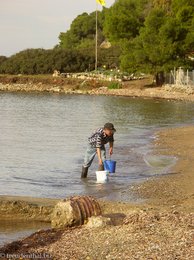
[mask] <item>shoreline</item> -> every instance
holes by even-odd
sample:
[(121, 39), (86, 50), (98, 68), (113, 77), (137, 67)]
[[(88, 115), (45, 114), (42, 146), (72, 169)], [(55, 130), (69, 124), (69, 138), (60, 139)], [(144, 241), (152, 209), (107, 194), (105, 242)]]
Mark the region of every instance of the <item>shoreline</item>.
[[(188, 126), (184, 127), (171, 128), (160, 131), (156, 133), (156, 139), (154, 142), (156, 154), (172, 155), (178, 157), (178, 161), (169, 174), (164, 176), (156, 177), (141, 184), (135, 186), (135, 188), (128, 191), (147, 200), (142, 204), (135, 204), (106, 201), (99, 201), (104, 215), (117, 220), (114, 225), (97, 228), (89, 228), (84, 226), (66, 229), (40, 231), (27, 238), (15, 242), (0, 248), (0, 252), (19, 253), (28, 252), (41, 253), (45, 252), (51, 254), (54, 259), (79, 259), (97, 259), (149, 259), (186, 259), (192, 259), (192, 255), (194, 219), (194, 194), (193, 190), (194, 176), (194, 152), (193, 154), (194, 142), (193, 136), (194, 130), (194, 126)], [(31, 204), (41, 206), (55, 205), (56, 200), (49, 200), (32, 198)], [(6, 197), (7, 201), (22, 199), (22, 197)], [(38, 237), (45, 237), (45, 241), (40, 244)], [(25, 198), (26, 202), (30, 198)], [(27, 249), (24, 244), (28, 244)]]
[(171, 168), (169, 173), (158, 177), (154, 177), (147, 181), (142, 184), (136, 186), (134, 190), (135, 194), (147, 200), (148, 204), (157, 208), (169, 209), (171, 208), (179, 210), (186, 212), (194, 212), (194, 193), (193, 189), (194, 181), (194, 155), (193, 151), (194, 147), (194, 142), (193, 138), (194, 130), (194, 125), (184, 126), (173, 128), (169, 128), (156, 132), (156, 139), (154, 142), (155, 150), (155, 154), (161, 154), (165, 155), (174, 156), (178, 159), (175, 165)]
[(132, 80), (127, 82), (123, 82), (119, 83), (122, 88), (116, 89), (111, 89), (109, 88), (112, 82), (108, 81), (92, 80), (88, 80), (61, 78), (53, 78), (50, 76), (41, 76), (37, 77), (29, 76), (4, 76), (0, 75), (0, 92), (13, 92), (36, 93), (43, 93), (68, 94), (96, 95), (103, 95), (116, 96), (145, 98), (162, 99), (172, 100), (189, 101), (194, 102), (194, 92), (189, 94), (187, 93), (176, 91), (172, 88), (163, 86), (159, 87), (152, 86), (152, 81), (151, 77), (143, 79), (137, 80)]

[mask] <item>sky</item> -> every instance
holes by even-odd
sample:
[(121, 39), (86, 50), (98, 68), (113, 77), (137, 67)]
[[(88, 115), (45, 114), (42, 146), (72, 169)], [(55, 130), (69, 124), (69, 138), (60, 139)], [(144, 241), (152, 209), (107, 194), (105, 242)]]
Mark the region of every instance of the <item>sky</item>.
[[(96, 0), (0, 0), (0, 56), (9, 56), (27, 48), (43, 48), (47, 49), (52, 48), (59, 42), (58, 37), (60, 32), (64, 32), (69, 28), (71, 23), (76, 16), (84, 12), (90, 13), (96, 9)], [(106, 6), (109, 7), (114, 3), (114, 0), (106, 0)], [(100, 5), (98, 9), (102, 9)]]

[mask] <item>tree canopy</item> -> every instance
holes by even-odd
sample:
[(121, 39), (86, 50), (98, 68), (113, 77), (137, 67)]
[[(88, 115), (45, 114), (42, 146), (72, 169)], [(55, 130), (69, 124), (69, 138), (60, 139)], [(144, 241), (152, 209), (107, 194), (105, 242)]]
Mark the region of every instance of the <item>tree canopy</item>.
[[(86, 44), (86, 48), (89, 43), (90, 43), (93, 47), (96, 33), (96, 12), (92, 12), (91, 14), (85, 13), (82, 14), (77, 16), (73, 21), (68, 31), (60, 33), (59, 37), (60, 43), (59, 42), (60, 47), (65, 48), (83, 48), (85, 43)], [(104, 16), (104, 12), (98, 12), (98, 39), (101, 43), (104, 39), (102, 32)]]
[[(194, 21), (194, 5), (193, 1), (187, 0), (172, 0), (168, 2), (168, 9), (163, 3), (167, 1), (154, 1), (150, 9), (146, 11), (147, 14), (144, 21), (136, 35), (128, 34), (122, 46), (123, 49), (121, 57), (121, 67), (123, 70), (133, 72), (138, 71), (151, 73), (157, 75), (171, 69), (175, 66), (184, 66), (188, 68), (193, 66), (193, 62), (188, 58), (188, 54), (194, 51)], [(122, 29), (121, 25), (119, 33), (115, 32), (112, 34), (115, 40), (115, 33), (120, 40), (123, 31), (125, 36), (126, 26)], [(118, 0), (116, 4), (125, 3), (127, 8), (127, 3), (134, 2), (130, 0)], [(110, 25), (110, 33), (112, 29)], [(122, 19), (125, 23), (125, 18)], [(114, 13), (112, 19), (114, 20)], [(117, 14), (115, 16), (117, 19)]]
[(145, 19), (148, 1), (146, 0), (117, 0), (115, 3), (107, 12), (104, 24), (104, 33), (109, 39), (110, 40), (114, 42), (119, 42), (124, 39), (128, 39), (128, 40), (137, 36), (139, 32), (139, 30), (143, 24)]
[(94, 58), (89, 55), (84, 54), (77, 50), (70, 50), (58, 48), (55, 48), (50, 50), (38, 49), (28, 49), (18, 53), (5, 60), (1, 64), (1, 58), (0, 61), (0, 73), (13, 74), (44, 74), (53, 73), (54, 70), (58, 70), (62, 72), (75, 72), (84, 71), (88, 69), (91, 65), (89, 64), (94, 64)]

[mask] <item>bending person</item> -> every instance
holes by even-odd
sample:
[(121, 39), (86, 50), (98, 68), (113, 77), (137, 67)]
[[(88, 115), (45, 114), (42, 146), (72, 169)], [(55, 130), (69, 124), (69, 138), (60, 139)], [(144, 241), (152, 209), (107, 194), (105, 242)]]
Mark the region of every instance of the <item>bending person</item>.
[(103, 163), (106, 158), (106, 155), (105, 144), (109, 143), (109, 155), (111, 156), (113, 153), (114, 133), (117, 131), (112, 123), (106, 123), (103, 128), (98, 129), (88, 138), (88, 142), (87, 149), (85, 154), (84, 163), (82, 167), (82, 169), (81, 178), (85, 178), (87, 177), (88, 169), (91, 165), (93, 161), (96, 154), (97, 154), (98, 158), (99, 165), (98, 170), (103, 172), (104, 168), (104, 167)]

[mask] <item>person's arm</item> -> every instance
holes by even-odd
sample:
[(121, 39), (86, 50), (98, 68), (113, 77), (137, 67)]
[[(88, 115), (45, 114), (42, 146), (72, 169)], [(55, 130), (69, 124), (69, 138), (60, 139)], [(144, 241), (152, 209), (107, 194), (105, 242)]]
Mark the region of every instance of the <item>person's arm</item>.
[(103, 163), (101, 155), (101, 149), (99, 148), (97, 148), (97, 153), (99, 164), (100, 165), (104, 164)]
[(109, 155), (111, 156), (113, 153), (114, 139), (114, 134), (110, 137), (109, 144), (110, 148), (109, 149)]
[(102, 136), (99, 134), (97, 137), (96, 147), (97, 151), (98, 161), (99, 161), (99, 165), (102, 165), (103, 163), (101, 153), (102, 140)]
[(114, 142), (109, 142), (110, 147), (109, 150), (109, 155), (111, 156), (113, 154), (113, 150)]

